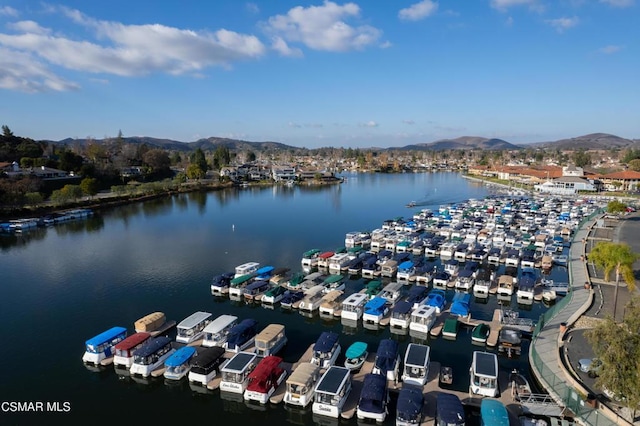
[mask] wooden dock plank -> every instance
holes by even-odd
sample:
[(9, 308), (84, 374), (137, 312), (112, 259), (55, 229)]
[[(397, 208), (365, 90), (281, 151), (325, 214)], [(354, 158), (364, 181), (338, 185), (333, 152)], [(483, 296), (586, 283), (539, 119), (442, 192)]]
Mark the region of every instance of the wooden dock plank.
[(369, 352), (366, 360), (360, 370), (352, 375), (352, 388), (340, 416), (345, 419), (350, 419), (355, 416), (360, 395), (362, 391), (364, 376), (372, 371), (376, 355), (375, 352)]
[(211, 381), (207, 383), (206, 388), (209, 390), (214, 390), (218, 389), (222, 380), (222, 376), (221, 375), (217, 375), (219, 376), (214, 377)]
[(286, 380), (291, 374), (293, 370), (293, 364), (286, 362), (282, 362), (279, 366), (285, 369), (287, 373), (285, 378), (272, 395), (269, 400), (271, 404), (278, 404), (282, 402), (284, 398), (286, 391)]
[(291, 371), (295, 370), (301, 363), (309, 363), (311, 360), (313, 353), (313, 348), (315, 344), (315, 343), (310, 345), (307, 349), (302, 355), (297, 362), (293, 363)]

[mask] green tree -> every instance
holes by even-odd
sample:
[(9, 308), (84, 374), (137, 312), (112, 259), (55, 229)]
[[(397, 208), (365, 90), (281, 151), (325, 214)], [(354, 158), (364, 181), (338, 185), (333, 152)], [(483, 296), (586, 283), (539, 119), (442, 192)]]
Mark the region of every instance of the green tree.
[(192, 164), (194, 164), (198, 166), (201, 170), (205, 172), (208, 170), (208, 166), (205, 155), (201, 148), (197, 148), (195, 152), (191, 155), (190, 162)]
[(205, 177), (206, 173), (203, 169), (202, 170), (198, 164), (193, 163), (188, 166), (187, 165), (186, 174), (189, 179), (201, 179)]
[(78, 185), (74, 185), (66, 184), (61, 190), (67, 197), (67, 198), (75, 201), (83, 196), (83, 192), (80, 186)]
[(153, 149), (146, 152), (143, 156), (143, 163), (149, 167), (153, 173), (161, 176), (165, 176), (169, 174), (171, 162), (168, 154), (166, 151), (159, 149)]
[(7, 125), (2, 125), (2, 128), (3, 136), (9, 138), (14, 136), (13, 132), (10, 129)]
[(596, 380), (596, 385), (602, 388), (606, 388), (614, 394), (620, 397), (631, 411), (634, 418), (637, 410), (640, 406), (640, 380), (638, 354), (640, 354), (640, 335), (638, 331), (640, 327), (640, 298), (634, 296), (626, 306), (623, 321), (619, 325), (612, 317), (608, 317), (594, 328), (586, 332), (586, 336), (593, 348), (595, 354), (602, 362), (602, 367)]
[(635, 279), (633, 271), (633, 264), (640, 256), (633, 252), (628, 244), (602, 241), (597, 243), (589, 253), (589, 259), (598, 267), (604, 270), (604, 280), (609, 282), (612, 271), (615, 273), (615, 285), (614, 298), (613, 317), (615, 321), (619, 285), (620, 279), (623, 278), (631, 294), (635, 289)]
[(636, 171), (640, 171), (640, 159), (634, 159), (630, 161), (629, 161), (628, 165), (631, 170)]
[(98, 183), (97, 179), (93, 178), (85, 178), (80, 182), (80, 187), (82, 191), (85, 195), (91, 196), (91, 197), (97, 194), (98, 190)]
[(214, 169), (219, 170), (223, 167), (228, 165), (230, 163), (231, 157), (230, 153), (228, 148), (223, 146), (219, 146), (214, 153)]
[(617, 200), (612, 200), (614, 201), (610, 201), (607, 205), (607, 212), (612, 214), (621, 213), (625, 212), (627, 208), (627, 205)]
[(576, 167), (578, 167), (582, 168), (586, 166), (591, 164), (591, 158), (590, 154), (581, 149), (581, 150), (576, 151), (573, 155), (573, 161)]

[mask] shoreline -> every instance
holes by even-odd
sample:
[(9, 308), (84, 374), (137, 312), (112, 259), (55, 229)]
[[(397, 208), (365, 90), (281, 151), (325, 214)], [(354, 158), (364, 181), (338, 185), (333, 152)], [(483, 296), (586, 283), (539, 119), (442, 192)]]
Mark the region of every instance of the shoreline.
[[(53, 205), (45, 204), (37, 206), (25, 207), (8, 212), (0, 211), (0, 222), (23, 219), (37, 218), (74, 209), (85, 208), (97, 211), (121, 206), (185, 193), (217, 191), (240, 186), (232, 182), (200, 182), (182, 184), (179, 188), (156, 193), (119, 195), (113, 192), (100, 193), (92, 197), (84, 197), (80, 200), (62, 205)], [(337, 184), (343, 182), (339, 178), (334, 181), (306, 181), (296, 184), (302, 186), (321, 186)], [(274, 182), (265, 183), (261, 182), (248, 183), (247, 187), (272, 186), (279, 184)]]

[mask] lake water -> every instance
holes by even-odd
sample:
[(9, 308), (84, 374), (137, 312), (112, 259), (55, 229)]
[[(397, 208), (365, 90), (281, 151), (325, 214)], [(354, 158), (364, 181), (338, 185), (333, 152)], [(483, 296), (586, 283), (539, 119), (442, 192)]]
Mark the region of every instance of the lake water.
[[(345, 232), (378, 228), (384, 219), (411, 215), (421, 207), (437, 208), (440, 204), (484, 197), (488, 190), (453, 173), (427, 174), (349, 174), (343, 184), (320, 187), (275, 187), (232, 189), (214, 192), (185, 194), (104, 211), (87, 220), (34, 231), (21, 236), (0, 236), (0, 268), (3, 293), (0, 314), (4, 340), (0, 401), (59, 402), (63, 412), (37, 413), (35, 418), (28, 414), (0, 412), (0, 424), (78, 424), (133, 423), (117, 420), (135, 407), (142, 409), (145, 423), (167, 424), (167, 419), (184, 418), (194, 422), (211, 421), (221, 425), (240, 420), (243, 424), (310, 424), (314, 419), (310, 413), (286, 410), (281, 406), (268, 406), (259, 411), (240, 402), (223, 399), (219, 392), (194, 392), (186, 383), (170, 386), (160, 379), (144, 384), (116, 375), (112, 367), (98, 373), (87, 370), (81, 361), (85, 340), (117, 324), (132, 330), (134, 321), (150, 312), (164, 311), (169, 319), (179, 321), (197, 310), (257, 319), (260, 329), (270, 323), (285, 323), (289, 342), (282, 355), (286, 361), (295, 361), (324, 329), (340, 332), (343, 351), (355, 340), (367, 341), (374, 350), (379, 339), (391, 336), (388, 330), (345, 329), (340, 322), (303, 317), (299, 314), (217, 299), (210, 294), (210, 279), (216, 274), (233, 270), (236, 265), (250, 261), (299, 270), (301, 254), (311, 248), (330, 250), (344, 245)], [(479, 347), (471, 345), (470, 330), (463, 329), (455, 342), (438, 339), (429, 340), (433, 359), (454, 366), (455, 388), (467, 389), (471, 352)], [(486, 304), (472, 303), (472, 316), (489, 319), (498, 302), (493, 295)], [(514, 367), (526, 369), (526, 355), (518, 359), (500, 358), (500, 370), (510, 371)], [(537, 319), (545, 308), (537, 302), (530, 310), (521, 315)], [(401, 342), (402, 352), (412, 337), (391, 335)], [(413, 199), (422, 205), (409, 210), (404, 206)], [(362, 280), (350, 281), (349, 288), (361, 288)], [(560, 278), (567, 272), (553, 271)], [(386, 423), (393, 424), (393, 414)]]

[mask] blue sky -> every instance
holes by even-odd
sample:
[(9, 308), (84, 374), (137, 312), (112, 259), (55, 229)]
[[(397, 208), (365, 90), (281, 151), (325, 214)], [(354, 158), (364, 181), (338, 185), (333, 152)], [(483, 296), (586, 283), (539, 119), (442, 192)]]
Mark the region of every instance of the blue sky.
[(149, 136), (189, 142), (214, 135), (253, 141), (276, 141), (295, 146), (374, 147), (400, 146), (468, 135), (501, 138), (514, 143), (548, 141), (602, 131), (628, 138), (640, 138), (640, 7), (637, 0), (461, 0), (421, 1), (385, 0), (349, 2), (317, 1), (120, 1), (67, 1), (55, 4), (29, 0), (0, 0), (0, 124), (6, 124), (19, 136), (56, 140), (68, 137), (115, 137), (120, 129), (125, 136)]

